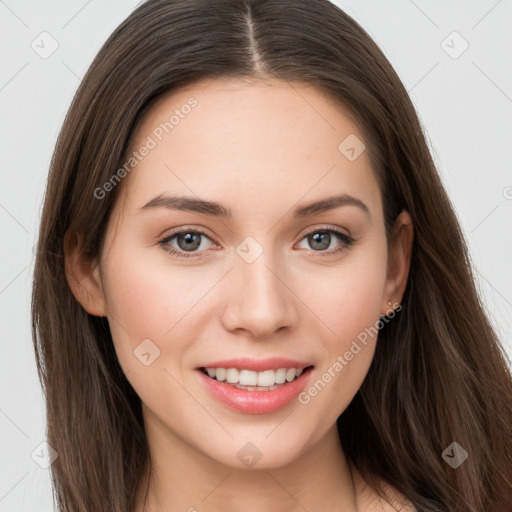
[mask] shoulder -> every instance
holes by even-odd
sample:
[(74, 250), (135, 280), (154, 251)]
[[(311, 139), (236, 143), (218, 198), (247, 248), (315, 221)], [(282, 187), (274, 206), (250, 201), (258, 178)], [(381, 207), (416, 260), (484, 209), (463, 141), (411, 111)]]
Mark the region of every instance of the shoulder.
[(358, 471), (352, 465), (352, 471), (359, 505), (361, 512), (417, 512), (417, 510), (407, 498), (394, 487), (383, 480), (379, 480), (382, 487), (389, 502), (379, 496), (362, 477)]

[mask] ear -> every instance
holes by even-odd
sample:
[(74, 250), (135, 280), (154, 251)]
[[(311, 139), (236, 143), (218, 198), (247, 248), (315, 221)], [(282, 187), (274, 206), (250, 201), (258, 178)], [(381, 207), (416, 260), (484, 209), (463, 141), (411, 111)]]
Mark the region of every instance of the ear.
[(65, 272), (67, 280), (73, 294), (77, 300), (88, 313), (97, 316), (107, 316), (106, 302), (101, 282), (98, 262), (87, 259), (83, 252), (83, 237), (82, 233), (68, 231), (65, 236), (64, 241), (65, 267)]
[(389, 253), (387, 275), (381, 307), (381, 315), (385, 316), (401, 302), (406, 286), (409, 273), (411, 259), (413, 239), (413, 226), (410, 214), (404, 209), (397, 218), (394, 225), (391, 237)]

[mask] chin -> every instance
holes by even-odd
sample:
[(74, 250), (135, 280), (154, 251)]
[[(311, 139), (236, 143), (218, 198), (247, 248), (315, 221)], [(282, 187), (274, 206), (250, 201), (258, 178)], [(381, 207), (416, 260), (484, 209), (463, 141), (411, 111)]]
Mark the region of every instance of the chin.
[(274, 469), (288, 465), (300, 457), (304, 452), (308, 444), (308, 437), (294, 429), (284, 429), (278, 433), (279, 427), (274, 424), (270, 429), (266, 428), (264, 433), (259, 437), (253, 434), (249, 436), (245, 426), (245, 435), (236, 436), (227, 443), (217, 444), (218, 450), (203, 452), (208, 456), (219, 463), (232, 468), (249, 470)]

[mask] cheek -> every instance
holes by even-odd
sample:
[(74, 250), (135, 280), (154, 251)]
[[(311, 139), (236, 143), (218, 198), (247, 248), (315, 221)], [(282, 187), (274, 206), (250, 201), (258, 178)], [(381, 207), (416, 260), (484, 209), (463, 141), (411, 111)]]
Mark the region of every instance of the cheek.
[(358, 391), (368, 371), (374, 355), (378, 332), (378, 325), (386, 276), (387, 254), (385, 239), (378, 243), (374, 243), (346, 258), (336, 274), (336, 279), (325, 279), (318, 275), (310, 282), (310, 286), (316, 283), (316, 292), (313, 299), (315, 311), (330, 329), (323, 338), (323, 355), (321, 364), (317, 369), (316, 378), (306, 390), (299, 401), (316, 414), (327, 414), (333, 422), (345, 409)]
[(335, 269), (327, 267), (321, 267), (309, 277), (307, 287), (315, 292), (309, 295), (311, 302), (312, 308), (330, 329), (332, 336), (332, 342), (338, 350), (342, 348), (366, 328), (374, 324), (379, 318), (386, 279), (387, 255), (387, 248), (384, 237), (381, 241), (376, 237), (346, 256)]
[(112, 253), (106, 272), (106, 292), (109, 315), (109, 322), (117, 354), (122, 366), (127, 369), (140, 364), (134, 356), (134, 352), (143, 341), (148, 339), (157, 346), (163, 356), (171, 348), (174, 360), (181, 360), (181, 355), (187, 346), (185, 342), (198, 328), (197, 324), (198, 316), (193, 314), (194, 305), (198, 303), (211, 286), (192, 271), (168, 265), (160, 258), (149, 259), (143, 252), (135, 250), (116, 255)]
[(109, 315), (109, 322), (116, 354), (125, 375), (143, 402), (165, 417), (165, 408), (172, 404), (172, 411), (181, 416), (196, 414), (200, 422), (201, 411), (187, 409), (190, 405), (189, 396), (178, 383), (182, 382), (191, 341), (199, 337), (203, 328), (201, 323), (209, 315), (199, 315), (200, 303), (214, 283), (213, 276), (201, 278), (196, 271), (171, 266), (160, 258), (149, 258), (145, 253), (134, 250), (112, 256), (107, 272), (106, 291)]

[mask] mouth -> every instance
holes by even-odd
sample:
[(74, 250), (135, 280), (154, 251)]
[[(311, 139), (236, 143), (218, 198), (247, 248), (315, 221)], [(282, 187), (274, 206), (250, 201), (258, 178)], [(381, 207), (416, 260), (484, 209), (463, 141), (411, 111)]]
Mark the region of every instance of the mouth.
[[(241, 363), (239, 369), (232, 366), (203, 366), (196, 368), (196, 374), (208, 395), (221, 404), (232, 410), (246, 414), (258, 414), (271, 413), (279, 410), (292, 403), (306, 386), (310, 379), (314, 366), (298, 363), (293, 366), (280, 366), (284, 364), (288, 365), (292, 363), (282, 361), (274, 368), (270, 368), (268, 363), (264, 364), (265, 369), (259, 370), (244, 368)], [(261, 367), (262, 363), (253, 361), (253, 366)], [(245, 363), (246, 367), (252, 365)]]
[(237, 389), (249, 391), (271, 391), (283, 387), (299, 378), (304, 373), (309, 373), (313, 368), (313, 364), (303, 368), (285, 367), (260, 371), (255, 371), (247, 369), (216, 367), (200, 367), (199, 370), (210, 379), (227, 384)]

